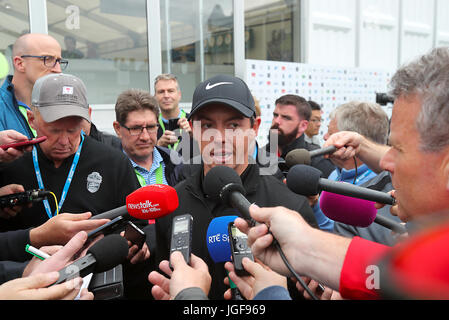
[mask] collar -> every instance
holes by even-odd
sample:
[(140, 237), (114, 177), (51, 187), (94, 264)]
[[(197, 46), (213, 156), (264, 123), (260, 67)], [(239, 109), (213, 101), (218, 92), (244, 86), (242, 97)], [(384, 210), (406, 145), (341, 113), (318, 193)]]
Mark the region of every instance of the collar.
[[(336, 170), (338, 176), (338, 180), (341, 181), (345, 181), (354, 179), (356, 172), (356, 170), (354, 169), (347, 170), (343, 168), (344, 169), (341, 169), (337, 167)], [(358, 176), (359, 176), (365, 173), (369, 170), (370, 170), (368, 166), (365, 164), (364, 164), (357, 168), (357, 172)]]
[(128, 156), (124, 150), (122, 151), (126, 154), (130, 161), (134, 169), (136, 169), (143, 172), (148, 172), (151, 174), (156, 170), (157, 170), (163, 161), (163, 158), (159, 151), (158, 151), (156, 147), (155, 147), (153, 151), (153, 160), (152, 165), (149, 171), (145, 168), (139, 165), (135, 162)]
[[(178, 118), (182, 118), (183, 114), (185, 115), (185, 114), (181, 108), (180, 111), (178, 115)], [(162, 115), (161, 113), (161, 118), (163, 122), (168, 124), (169, 123), (169, 119), (165, 119)]]

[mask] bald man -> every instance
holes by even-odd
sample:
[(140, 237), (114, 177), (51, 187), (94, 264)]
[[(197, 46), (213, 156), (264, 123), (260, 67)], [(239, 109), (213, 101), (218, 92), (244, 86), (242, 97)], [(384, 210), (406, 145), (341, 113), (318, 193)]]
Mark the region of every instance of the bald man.
[(35, 137), (35, 133), (28, 123), (26, 112), (31, 104), (31, 95), (34, 83), (39, 78), (50, 73), (61, 73), (67, 65), (69, 61), (61, 59), (61, 48), (58, 42), (51, 36), (44, 34), (25, 34), (18, 38), (13, 46), (12, 55), (12, 59), (14, 70), (14, 75), (9, 75), (5, 80), (0, 90), (0, 131), (11, 129), (15, 130), (31, 138)]

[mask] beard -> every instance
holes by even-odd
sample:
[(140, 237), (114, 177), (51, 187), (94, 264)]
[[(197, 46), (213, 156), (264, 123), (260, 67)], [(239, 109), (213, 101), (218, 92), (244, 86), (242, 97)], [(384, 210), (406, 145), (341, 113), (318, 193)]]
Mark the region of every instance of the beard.
[(270, 129), (270, 135), (272, 135), (277, 136), (278, 140), (278, 146), (282, 148), (287, 146), (295, 140), (296, 140), (296, 132), (293, 132), (289, 134), (287, 134), (280, 129), (276, 126), (272, 126)]

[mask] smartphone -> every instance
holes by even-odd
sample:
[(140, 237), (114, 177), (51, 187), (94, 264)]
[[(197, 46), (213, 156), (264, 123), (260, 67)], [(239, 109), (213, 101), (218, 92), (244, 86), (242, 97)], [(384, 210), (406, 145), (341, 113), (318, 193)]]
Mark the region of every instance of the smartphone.
[(172, 230), (171, 241), (170, 254), (176, 251), (180, 251), (183, 255), (185, 260), (189, 265), (190, 260), (192, 241), (192, 230), (193, 218), (189, 213), (184, 215), (173, 217)]
[(46, 136), (42, 136), (34, 139), (26, 140), (18, 142), (11, 143), (3, 145), (0, 146), (3, 150), (7, 150), (8, 148), (12, 148), (20, 150), (30, 145), (33, 145), (38, 144), (46, 140), (47, 138)]
[(247, 243), (248, 238), (246, 234), (242, 233), (234, 224), (232, 221), (228, 226), (229, 239), (231, 247), (232, 258), (234, 265), (235, 271), (238, 276), (246, 276), (250, 275), (244, 268), (242, 264), (242, 260), (246, 257), (254, 261), (254, 257)]
[(91, 240), (95, 238), (99, 235), (101, 234), (105, 235), (105, 236), (114, 232), (118, 230), (125, 225), (126, 221), (122, 216), (118, 216), (118, 217), (103, 225), (92, 231), (88, 233), (88, 239), (87, 241)]
[(166, 129), (170, 131), (174, 131), (178, 129), (179, 129), (179, 125), (178, 124), (179, 118), (168, 119), (168, 124)]
[(140, 250), (145, 242), (146, 238), (146, 234), (133, 223), (129, 220), (128, 223), (125, 228), (125, 232), (124, 236), (127, 240), (136, 245), (137, 245), (139, 250)]

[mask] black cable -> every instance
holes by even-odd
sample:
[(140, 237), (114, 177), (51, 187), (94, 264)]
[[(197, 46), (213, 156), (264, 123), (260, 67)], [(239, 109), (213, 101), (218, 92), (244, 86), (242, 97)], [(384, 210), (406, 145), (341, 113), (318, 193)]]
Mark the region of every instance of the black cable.
[(280, 255), (284, 263), (292, 274), (293, 274), (296, 279), (310, 296), (311, 296), (313, 300), (319, 300), (304, 282), (301, 278), (295, 271), (287, 259), (280, 246), (276, 239), (274, 239), (274, 244)]
[[(299, 275), (298, 275), (289, 262), (284, 253), (278, 242), (271, 232), (269, 231), (269, 232), (273, 237), (273, 245), (275, 246), (283, 261), (286, 266), (296, 279), (304, 289), (311, 297), (314, 300), (319, 300), (304, 282)], [(253, 227), (257, 224), (255, 220), (251, 219), (252, 220), (248, 221), (249, 225)], [(267, 226), (268, 230), (269, 230), (269, 227)]]

